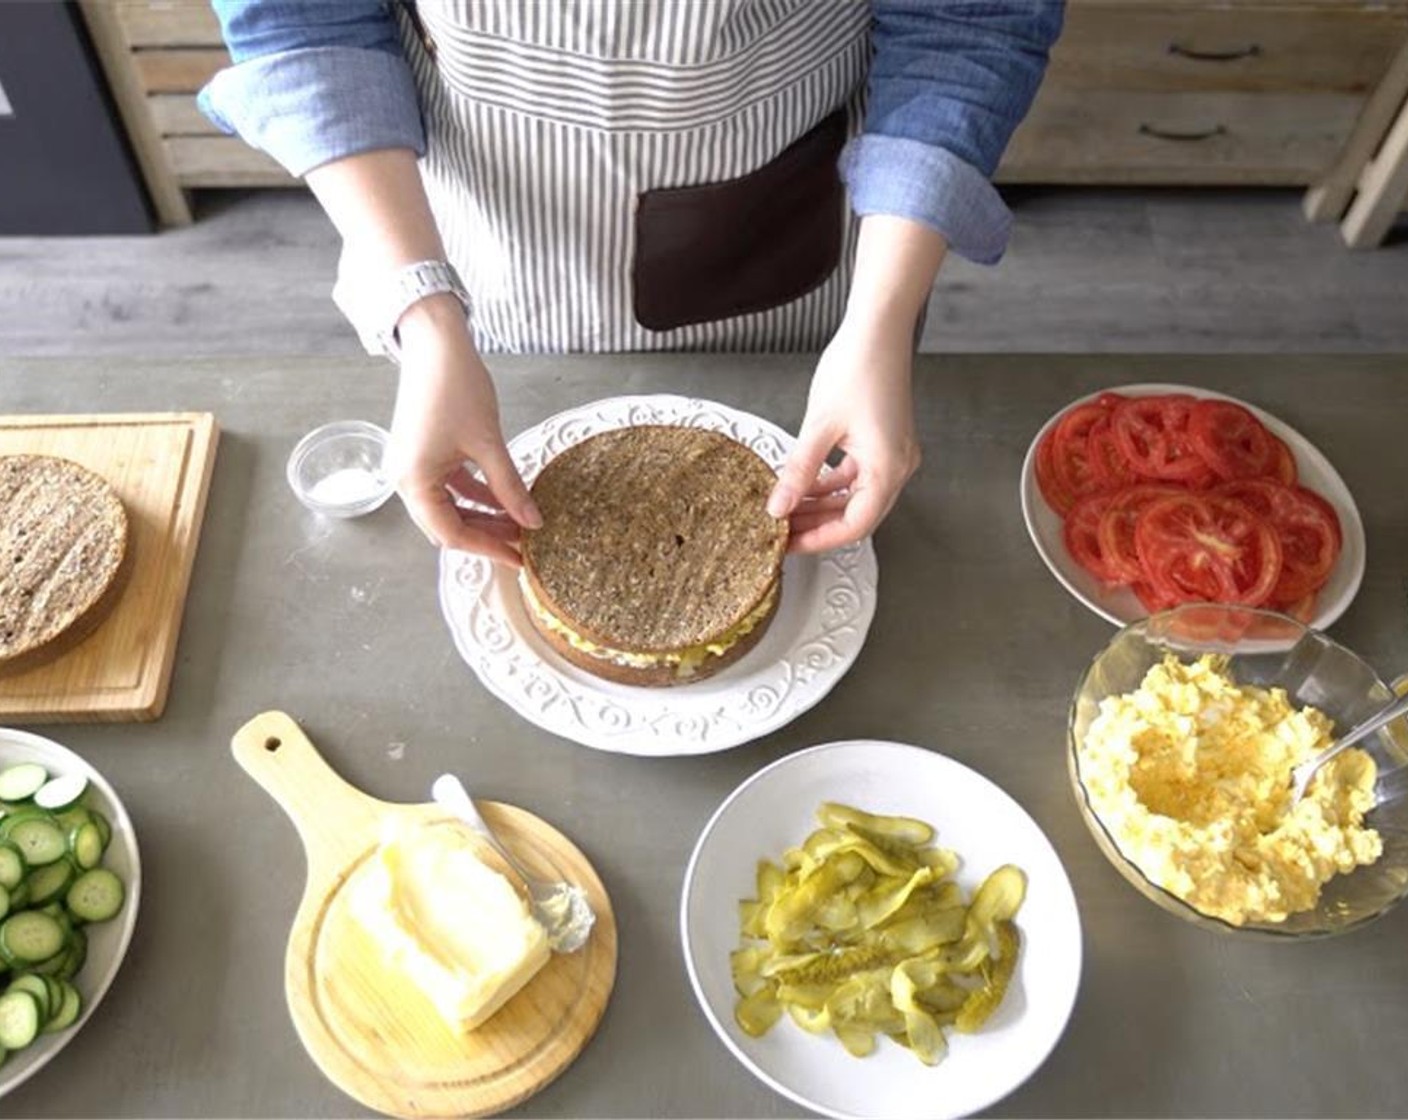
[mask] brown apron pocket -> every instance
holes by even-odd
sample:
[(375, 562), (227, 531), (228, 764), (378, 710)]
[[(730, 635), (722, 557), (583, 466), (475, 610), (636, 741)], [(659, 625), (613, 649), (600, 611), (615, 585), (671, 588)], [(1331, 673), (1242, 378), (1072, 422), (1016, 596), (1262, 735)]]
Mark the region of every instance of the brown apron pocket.
[(832, 114), (764, 166), (739, 178), (710, 184), (648, 190), (639, 195), (635, 219), (636, 244), (632, 272), (634, 317), (647, 329), (660, 331), (779, 307), (820, 286), (838, 266), (842, 250), (845, 198), (836, 163), (846, 139), (846, 117), (843, 109)]

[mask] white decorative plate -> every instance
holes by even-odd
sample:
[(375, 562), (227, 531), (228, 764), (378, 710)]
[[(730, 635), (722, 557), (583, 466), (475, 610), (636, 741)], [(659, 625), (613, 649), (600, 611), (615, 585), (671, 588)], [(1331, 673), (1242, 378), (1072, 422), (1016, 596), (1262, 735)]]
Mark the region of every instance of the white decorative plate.
[(53, 776), (82, 774), (90, 781), (84, 804), (103, 813), (112, 826), (112, 838), (101, 863), (122, 878), (126, 890), (123, 908), (113, 920), (84, 926), (88, 939), (87, 959), (73, 980), (84, 1001), (80, 1016), (71, 1028), (51, 1034), (42, 1034), (29, 1046), (9, 1054), (0, 1069), (0, 1098), (45, 1066), (89, 1020), (111, 984), (128, 949), (135, 926), (141, 891), (140, 859), (132, 823), (112, 786), (83, 758), (55, 742), (28, 732), (0, 727), (0, 770), (21, 762), (38, 762)]
[[(689, 977), (706, 1016), (728, 1049), (759, 1079), (803, 1107), (834, 1117), (878, 1117), (934, 1120), (967, 1115), (987, 1107), (1017, 1088), (1042, 1064), (1063, 1033), (1078, 991), (1082, 949), (1077, 901), (1059, 858), (1039, 827), (1012, 798), (985, 777), (949, 758), (919, 747), (875, 740), (825, 744), (785, 757), (748, 778), (721, 805), (702, 832), (685, 874), (681, 906), (681, 935)], [(1027, 873), (1027, 896), (1015, 920), (1024, 939), (1015, 976), (1002, 1003), (982, 1030), (968, 1036), (947, 1030), (949, 1053), (936, 1067), (924, 1066), (912, 1053), (882, 1037), (870, 1057), (852, 1059), (835, 1037), (808, 1034), (786, 1017), (760, 1038), (750, 1038), (736, 1024), (729, 953), (740, 945), (738, 901), (754, 896), (757, 860), (778, 857), (816, 829), (815, 808), (831, 799), (876, 813), (906, 815), (926, 821), (938, 831), (938, 844), (957, 852), (963, 861), (955, 877), (968, 895), (997, 867), (1011, 862)]]
[[(440, 590), (442, 609), (460, 653), (487, 688), (537, 726), (592, 748), (638, 755), (661, 756), (711, 752), (740, 745), (778, 729), (817, 703), (839, 680), (858, 656), (875, 610), (878, 569), (869, 539), (824, 555), (789, 555), (784, 563), (781, 601), (771, 626), (757, 646), (728, 668), (698, 683), (662, 689), (621, 686), (595, 677), (566, 662), (542, 640), (525, 615), (514, 571), (476, 555), (447, 550), (441, 553)], [(796, 441), (769, 421), (720, 404), (670, 394), (610, 398), (560, 413), (514, 438), (508, 445), (516, 466), (529, 485), (549, 459), (593, 434), (625, 426), (647, 424), (685, 425), (720, 431), (748, 445), (776, 470)]]
[[(1357, 593), (1365, 570), (1366, 548), (1362, 521), (1349, 489), (1325, 456), (1305, 437), (1262, 409), (1233, 397), (1206, 389), (1167, 384), (1113, 386), (1099, 392), (1111, 391), (1132, 397), (1174, 393), (1233, 401), (1252, 411), (1294, 453), (1300, 482), (1330, 501), (1340, 520), (1343, 537), (1342, 551), (1326, 585), (1318, 593), (1312, 627), (1323, 631), (1343, 614)], [(1127, 625), (1150, 614), (1128, 587), (1108, 588), (1070, 556), (1063, 541), (1062, 519), (1045, 501), (1037, 484), (1035, 470), (1036, 450), (1042, 438), (1068, 409), (1100, 395), (1098, 391), (1069, 404), (1048, 420), (1036, 434), (1025, 457), (1020, 482), (1020, 499), (1026, 527), (1039, 555), (1057, 580), (1088, 608), (1116, 625)]]

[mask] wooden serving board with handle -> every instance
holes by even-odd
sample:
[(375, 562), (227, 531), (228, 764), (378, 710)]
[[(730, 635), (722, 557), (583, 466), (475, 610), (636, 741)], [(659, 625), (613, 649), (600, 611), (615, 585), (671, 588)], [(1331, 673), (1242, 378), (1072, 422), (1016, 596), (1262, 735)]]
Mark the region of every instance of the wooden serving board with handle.
[(53, 659), (0, 680), (0, 719), (30, 724), (54, 722), (145, 721), (160, 717), (166, 702), (185, 599), (196, 552), (215, 457), (217, 426), (210, 413), (0, 416), (0, 454), (48, 455), (69, 459), (95, 472), (115, 489), (129, 517), (129, 559), (125, 581), (109, 612), (91, 633)]
[(373, 854), (391, 817), (452, 827), (453, 818), (437, 804), (396, 804), (377, 800), (356, 789), (335, 774), (290, 715), (272, 710), (255, 717), (233, 736), (235, 759), (283, 808), (296, 825), (307, 859), (307, 883), (289, 937), (285, 967), (287, 1003), (302, 1042), (326, 1077), (368, 1107), (399, 1117), (479, 1116), (502, 1111), (531, 1096), (565, 1069), (595, 1032), (614, 983), (617, 953), (616, 924), (605, 889), (584, 855), (557, 830), (523, 809), (488, 801), (475, 802), (501, 841), (536, 875), (573, 880), (585, 889), (598, 916), (588, 943), (574, 954), (554, 954), (542, 970), (486, 1023), (468, 1034), (451, 1029), (415, 984), (386, 964), (378, 947), (349, 912), (350, 885)]

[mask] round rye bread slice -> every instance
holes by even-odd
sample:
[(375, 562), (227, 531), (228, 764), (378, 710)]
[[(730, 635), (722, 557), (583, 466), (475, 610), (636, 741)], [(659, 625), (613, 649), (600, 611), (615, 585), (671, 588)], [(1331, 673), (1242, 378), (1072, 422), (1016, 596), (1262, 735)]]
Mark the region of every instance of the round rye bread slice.
[[(523, 576), (537, 605), (560, 625), (552, 628), (528, 602), (528, 615), (544, 638), (569, 661), (595, 674), (621, 683), (663, 685), (701, 680), (740, 657), (760, 639), (776, 611), (788, 526), (767, 514), (765, 504), (777, 476), (748, 446), (714, 431), (685, 427), (643, 425), (599, 433), (565, 450), (545, 466), (531, 487), (545, 524), (522, 535)], [(579, 648), (561, 630), (568, 629), (582, 642), (630, 656), (633, 664)], [(699, 647), (726, 643), (727, 651), (699, 656)], [(667, 655), (695, 651), (683, 669)]]
[(118, 595), (129, 548), (128, 517), (113, 487), (89, 469), (62, 458), (27, 455), (0, 456), (0, 676), (21, 672), (61, 654), (84, 637), (102, 620)]

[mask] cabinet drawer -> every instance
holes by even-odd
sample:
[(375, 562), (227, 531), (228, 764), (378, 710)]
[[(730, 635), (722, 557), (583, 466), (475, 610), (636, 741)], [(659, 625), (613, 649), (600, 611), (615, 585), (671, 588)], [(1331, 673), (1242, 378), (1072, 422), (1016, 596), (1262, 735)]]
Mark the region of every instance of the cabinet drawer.
[(997, 175), (1000, 181), (1129, 184), (1249, 184), (1295, 186), (1311, 184), (1334, 161), (1365, 99), (1345, 93), (1164, 93), (1139, 90), (1094, 90), (1047, 84), (1012, 141)]
[(1224, 4), (1070, 1), (1062, 36), (1052, 51), (1047, 81), (1073, 87), (1130, 90), (1197, 91), (1201, 90), (1369, 92), (1377, 83), (1408, 34), (1408, 3), (1391, 2), (1250, 3)]
[(195, 94), (155, 94), (149, 96), (146, 103), (153, 123), (158, 133), (163, 136), (178, 136), (201, 135), (221, 136), (225, 134), (198, 109)]
[(222, 46), (219, 23), (207, 0), (109, 0), (113, 5), (114, 13), (128, 44), (134, 48)]
[(165, 138), (162, 142), (171, 168), (182, 188), (295, 186), (300, 183), (268, 155), (250, 147), (236, 137), (214, 136), (177, 136)]
[(143, 49), (132, 53), (132, 65), (142, 89), (149, 94), (158, 93), (193, 93), (199, 90), (222, 69), (230, 65), (229, 55), (223, 47), (206, 49)]

